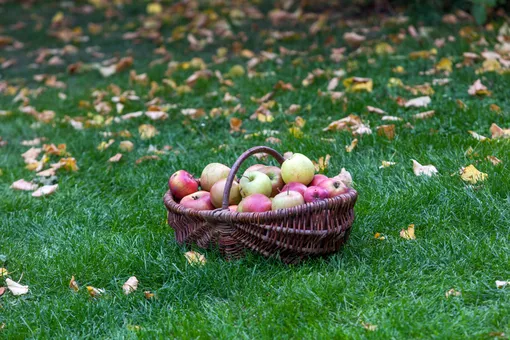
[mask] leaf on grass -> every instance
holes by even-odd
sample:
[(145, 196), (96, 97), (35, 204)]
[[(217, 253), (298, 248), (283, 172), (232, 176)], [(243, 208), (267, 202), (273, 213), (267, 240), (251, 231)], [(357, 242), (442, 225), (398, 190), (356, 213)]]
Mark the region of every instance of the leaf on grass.
[(148, 111), (144, 113), (146, 114), (145, 115), (151, 119), (156, 121), (157, 120), (165, 120), (168, 118), (168, 114), (166, 112), (162, 111)]
[(29, 287), (27, 286), (22, 285), (14, 281), (9, 278), (6, 278), (5, 281), (7, 285), (7, 287), (12, 294), (16, 296), (21, 295), (27, 294), (29, 290)]
[(475, 132), (470, 130), (470, 131), (467, 132), (471, 135), (471, 136), (477, 140), (482, 141), (488, 140), (488, 138)]
[(414, 224), (410, 224), (407, 229), (402, 229), (400, 232), (400, 237), (401, 237), (408, 240), (412, 240), (416, 239), (415, 232), (415, 228)]
[(6, 268), (0, 267), (0, 277), (2, 277), (8, 275), (9, 273)]
[(161, 160), (161, 158), (155, 155), (146, 155), (148, 156), (143, 156), (135, 161), (136, 166), (137, 165), (142, 163), (143, 162), (151, 160)]
[(444, 71), (449, 73), (452, 72), (452, 68), (453, 64), (452, 61), (448, 58), (444, 57), (435, 65), (435, 69), (438, 71)]
[(489, 176), (485, 173), (481, 172), (474, 167), (472, 164), (460, 170), (462, 180), (463, 180), (472, 184), (476, 184), (477, 182), (486, 180)]
[(297, 126), (293, 126), (291, 127), (290, 127), (288, 131), (289, 131), (290, 135), (294, 136), (293, 137), (298, 139), (303, 137), (304, 135), (304, 134), (301, 129)]
[(376, 331), (378, 326), (376, 325), (371, 324), (369, 323), (361, 322), (361, 323), (363, 327), (364, 328), (369, 331)]
[(74, 275), (73, 275), (69, 283), (69, 288), (76, 292), (79, 291), (79, 287), (78, 284), (75, 279)]
[(154, 137), (159, 133), (156, 128), (152, 125), (148, 124), (141, 124), (138, 129), (140, 136), (141, 139), (144, 140), (150, 139)]
[(438, 173), (438, 171), (435, 166), (431, 165), (422, 165), (415, 160), (414, 159), (412, 160), (413, 164), (413, 170), (415, 175), (418, 176), (424, 175), (430, 177)]
[(386, 114), (387, 113), (383, 110), (379, 108), (370, 106), (367, 106), (368, 113), (369, 112), (374, 113), (382, 115)]
[(345, 146), (346, 152), (350, 153), (351, 152), (352, 152), (357, 145), (358, 144), (358, 140), (359, 139), (355, 138), (351, 141), (350, 145)]
[(138, 286), (138, 280), (135, 276), (131, 276), (122, 286), (125, 295), (126, 294), (127, 295), (137, 290)]
[(154, 293), (153, 293), (150, 291), (144, 291), (144, 295), (145, 299), (149, 300), (153, 298), (154, 297)]
[(352, 47), (357, 47), (361, 45), (361, 43), (365, 41), (366, 39), (366, 37), (355, 32), (345, 32), (343, 36), (344, 39), (347, 44)]
[(189, 251), (184, 254), (184, 255), (187, 260), (189, 264), (194, 265), (203, 265), (206, 263), (206, 259), (205, 256), (197, 252), (193, 251)]
[(108, 162), (112, 163), (116, 163), (120, 161), (123, 155), (120, 153), (118, 153), (115, 155), (110, 158), (109, 158)]
[(413, 118), (416, 119), (421, 119), (421, 120), (433, 117), (435, 113), (434, 109), (433, 110), (423, 112), (413, 115)]
[(385, 168), (387, 168), (396, 164), (395, 162), (388, 161), (384, 161), (383, 159), (381, 166), (379, 166), (380, 169)]
[(500, 289), (506, 287), (504, 286), (510, 285), (510, 281), (506, 281), (496, 280), (495, 283), (496, 283), (496, 287)]
[(377, 127), (377, 134), (380, 136), (384, 136), (390, 140), (393, 140), (395, 137), (395, 125), (393, 124), (389, 124), (391, 125), (382, 125)]
[(110, 139), (108, 142), (104, 141), (103, 141), (97, 146), (97, 150), (99, 150), (101, 152), (109, 148), (115, 141), (114, 139)]
[(399, 117), (386, 115), (380, 118), (382, 119), (380, 120), (385, 121), (403, 121), (403, 119)]
[(418, 97), (407, 101), (404, 105), (406, 108), (411, 107), (424, 107), (428, 106), (431, 102), (431, 98), (428, 96), (421, 96), (423, 97)]
[(9, 187), (15, 190), (29, 191), (33, 191), (37, 189), (38, 187), (38, 185), (33, 183), (34, 182), (29, 182), (23, 179), (21, 179), (15, 182)]
[(344, 80), (343, 83), (344, 86), (348, 92), (362, 92), (360, 91), (372, 92), (373, 88), (373, 82), (371, 78), (353, 77), (351, 77)]
[(496, 157), (491, 155), (490, 155), (486, 157), (486, 160), (490, 161), (494, 166), (496, 166), (502, 163), (502, 161)]
[(231, 133), (235, 132), (239, 132), (241, 131), (242, 121), (241, 119), (234, 117), (233, 116), (230, 120), (230, 131)]
[(37, 161), (37, 157), (38, 157), (42, 150), (41, 148), (36, 148), (32, 147), (24, 153), (22, 154), (25, 164), (29, 164)]
[(92, 286), (86, 286), (87, 290), (90, 296), (90, 297), (95, 298), (100, 296), (105, 293), (105, 290), (103, 289), (99, 289)]
[(451, 296), (461, 296), (461, 292), (456, 290), (452, 288), (452, 289), (449, 290), (445, 292), (445, 296), (447, 299)]
[(384, 236), (378, 232), (377, 231), (374, 235), (374, 238), (380, 240), (384, 240), (386, 239), (385, 236)]
[(493, 123), (490, 128), (490, 130), (493, 139), (506, 138), (510, 138), (510, 129), (504, 129), (498, 126), (497, 124)]
[(328, 154), (324, 157), (320, 157), (318, 161), (317, 162), (313, 161), (314, 166), (316, 171), (318, 172), (322, 172), (326, 170), (328, 167), (331, 156)]
[[(5, 287), (0, 287), (0, 297), (5, 293), (6, 289)], [(0, 327), (1, 330), (3, 328), (1, 324)]]
[(41, 197), (53, 194), (57, 189), (58, 188), (58, 184), (54, 184), (56, 185), (46, 185), (41, 187), (32, 193), (32, 196), (35, 197)]
[(328, 84), (327, 89), (327, 91), (331, 91), (335, 90), (339, 83), (339, 81), (338, 77), (333, 77)]
[(130, 141), (121, 141), (119, 145), (119, 149), (124, 152), (130, 152), (132, 151), (134, 146), (132, 142)]
[(479, 78), (469, 87), (468, 91), (468, 95), (469, 94), (473, 96), (487, 96), (491, 95), (491, 93), (487, 88), (487, 87), (482, 84)]

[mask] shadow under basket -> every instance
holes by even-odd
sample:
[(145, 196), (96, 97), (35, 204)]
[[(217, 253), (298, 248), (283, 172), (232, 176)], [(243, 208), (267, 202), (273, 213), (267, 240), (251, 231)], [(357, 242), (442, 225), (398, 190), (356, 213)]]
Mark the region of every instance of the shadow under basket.
[(234, 164), (227, 179), (224, 194), (222, 207), (215, 210), (200, 211), (187, 208), (177, 203), (173, 198), (171, 192), (167, 191), (164, 197), (164, 203), (168, 211), (168, 223), (175, 231), (175, 236), (178, 243), (196, 243), (199, 247), (206, 248), (213, 246), (218, 246), (223, 255), (229, 258), (242, 257), (246, 248), (267, 257), (278, 256), (286, 263), (295, 263), (307, 257), (326, 255), (338, 252), (343, 244), (347, 242), (354, 218), (354, 207), (357, 197), (357, 192), (351, 188), (345, 193), (335, 197), (290, 208), (273, 211), (253, 213), (232, 212), (228, 209), (229, 193), (236, 174), (242, 162), (255, 153), (266, 153), (272, 156), (282, 165), (284, 158), (276, 151), (268, 147), (260, 146), (248, 150), (240, 156)]

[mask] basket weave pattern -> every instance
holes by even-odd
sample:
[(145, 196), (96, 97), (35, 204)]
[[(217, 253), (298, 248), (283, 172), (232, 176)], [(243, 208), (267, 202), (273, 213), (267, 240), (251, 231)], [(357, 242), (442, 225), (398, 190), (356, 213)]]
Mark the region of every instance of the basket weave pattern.
[(231, 212), (228, 208), (228, 196), (232, 183), (239, 168), (243, 161), (254, 153), (264, 152), (270, 154), (281, 164), (284, 160), (280, 154), (271, 148), (261, 146), (252, 148), (242, 154), (234, 164), (227, 179), (222, 208), (210, 211), (199, 211), (187, 208), (175, 202), (170, 191), (165, 194), (164, 202), (168, 212), (168, 223), (175, 231), (175, 236), (178, 243), (194, 243), (203, 248), (218, 245), (222, 253), (228, 257), (241, 257), (246, 248), (268, 257), (278, 254), (285, 263), (296, 262), (307, 256), (316, 256), (330, 254), (338, 251), (348, 239), (354, 218), (354, 207), (357, 197), (357, 193), (354, 189), (350, 189), (344, 194), (325, 200), (280, 210), (257, 213), (249, 213)]

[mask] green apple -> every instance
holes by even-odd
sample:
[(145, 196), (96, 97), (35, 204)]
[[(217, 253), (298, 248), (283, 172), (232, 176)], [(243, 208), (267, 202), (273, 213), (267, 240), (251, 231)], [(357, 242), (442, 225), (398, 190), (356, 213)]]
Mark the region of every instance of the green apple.
[(280, 191), (284, 185), (284, 183), (281, 174), (281, 169), (275, 166), (264, 166), (257, 170), (257, 171), (261, 172), (267, 175), (271, 181), (272, 185), (272, 190), (271, 197), (273, 197), (277, 195)]
[(268, 176), (263, 173), (257, 171), (253, 171), (247, 173), (243, 175), (240, 181), (240, 191), (243, 198), (256, 193), (262, 194), (268, 197), (271, 195), (272, 189), (272, 185), (271, 181)]
[(222, 179), (227, 178), (230, 171), (230, 168), (220, 163), (209, 163), (203, 170), (200, 179), (200, 185), (202, 190), (209, 191), (215, 183)]
[(285, 160), (281, 167), (281, 174), (283, 179), (285, 183), (298, 182), (307, 185), (312, 181), (315, 173), (315, 168), (311, 160), (302, 154), (294, 153), (289, 159)]
[(272, 200), (272, 210), (275, 210), (289, 208), (300, 205), (305, 204), (304, 198), (299, 192), (295, 191), (288, 190), (282, 192), (275, 196)]

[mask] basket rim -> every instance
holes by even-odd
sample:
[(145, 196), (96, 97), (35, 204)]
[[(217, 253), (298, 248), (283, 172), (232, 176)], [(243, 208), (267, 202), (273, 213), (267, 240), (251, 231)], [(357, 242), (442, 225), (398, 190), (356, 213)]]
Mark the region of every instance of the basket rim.
[(338, 206), (347, 205), (352, 207), (355, 205), (358, 195), (357, 191), (349, 187), (347, 192), (337, 196), (320, 201), (308, 203), (294, 207), (264, 212), (233, 212), (228, 209), (218, 208), (214, 210), (197, 210), (185, 207), (181, 205), (174, 200), (170, 190), (166, 192), (163, 199), (166, 207), (169, 212), (177, 213), (195, 217), (202, 217), (204, 220), (230, 222), (243, 222), (256, 220), (259, 222), (279, 220), (301, 214), (305, 212), (312, 213)]

